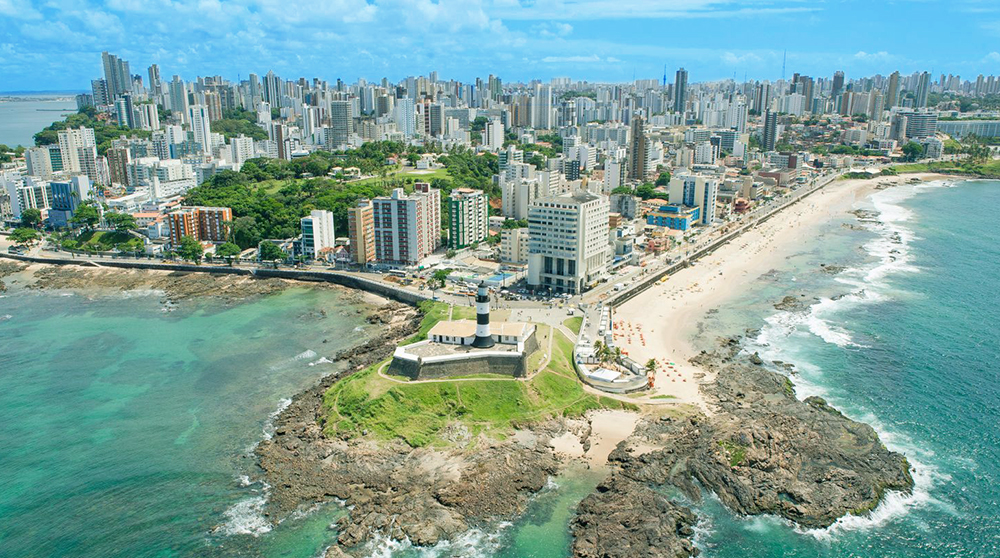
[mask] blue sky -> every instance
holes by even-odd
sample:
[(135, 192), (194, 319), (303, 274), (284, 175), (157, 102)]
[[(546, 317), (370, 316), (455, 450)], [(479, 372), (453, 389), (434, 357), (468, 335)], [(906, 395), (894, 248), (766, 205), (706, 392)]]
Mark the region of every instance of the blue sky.
[(787, 50), (787, 71), (827, 77), (840, 68), (853, 77), (900, 70), (905, 73), (926, 69), (935, 73), (1000, 74), (1000, 3), (996, 0), (824, 0), (745, 0), (741, 2), (703, 0), (383, 0), (0, 0), (0, 91), (88, 89), (90, 79), (101, 76), (100, 52), (105, 49), (129, 59), (133, 73), (144, 73), (150, 63), (159, 63), (162, 76), (221, 75), (231, 79), (272, 69), (284, 78), (398, 79), (437, 70), (441, 78), (467, 80), (493, 73), (508, 81), (565, 76), (596, 81), (629, 81), (632, 77), (661, 78), (665, 63), (671, 75), (679, 65), (689, 69), (691, 82), (747, 75), (761, 79), (779, 79), (783, 50)]

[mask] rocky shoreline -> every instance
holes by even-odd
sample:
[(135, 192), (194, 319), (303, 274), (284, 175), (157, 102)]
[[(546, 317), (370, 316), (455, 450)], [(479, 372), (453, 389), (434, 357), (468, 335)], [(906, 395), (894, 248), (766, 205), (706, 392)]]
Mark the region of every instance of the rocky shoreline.
[[(817, 397), (799, 401), (788, 378), (740, 352), (740, 339), (726, 339), (716, 352), (699, 354), (692, 362), (712, 373), (717, 380), (702, 387), (713, 411), (711, 415), (674, 413), (644, 415), (634, 432), (611, 453), (609, 476), (579, 505), (571, 526), (574, 558), (698, 556), (693, 538), (697, 517), (691, 509), (666, 495), (669, 490), (679, 490), (688, 500), (699, 501), (704, 491), (714, 492), (729, 509), (744, 515), (772, 514), (808, 528), (825, 528), (846, 514), (865, 514), (877, 506), (887, 490), (908, 491), (914, 486), (906, 458), (883, 447), (872, 427), (849, 419)], [(337, 523), (338, 542), (326, 552), (328, 557), (359, 556), (375, 534), (425, 547), (456, 537), (472, 527), (490, 527), (523, 514), (529, 501), (565, 463), (551, 448), (551, 440), (570, 431), (587, 443), (588, 432), (577, 421), (555, 420), (523, 427), (505, 441), (478, 439), (475, 450), (412, 448), (401, 441), (341, 440), (325, 438), (320, 425), (323, 394), (338, 380), (388, 356), (397, 341), (415, 332), (417, 320), (395, 325), (368, 344), (338, 356), (351, 366), (342, 376), (329, 377), (298, 397), (276, 420), (276, 436), (259, 444), (257, 456), (272, 491), (269, 505), (273, 519), (335, 497), (351, 511)], [(788, 363), (772, 363), (776, 369), (790, 369)]]
[[(570, 430), (585, 440), (589, 431), (578, 421), (552, 420), (520, 431), (504, 441), (481, 436), (475, 439), (475, 450), (455, 449), (413, 448), (401, 441), (379, 442), (363, 439), (342, 440), (325, 437), (321, 427), (323, 394), (336, 382), (390, 356), (399, 340), (407, 338), (419, 328), (419, 315), (399, 304), (380, 310), (380, 316), (391, 316), (390, 325), (381, 335), (361, 346), (337, 355), (336, 360), (348, 363), (348, 371), (325, 378), (314, 387), (296, 396), (288, 407), (275, 419), (275, 436), (258, 444), (256, 455), (271, 492), (268, 503), (269, 515), (277, 521), (294, 511), (335, 497), (351, 510), (337, 523), (338, 542), (327, 550), (326, 557), (355, 556), (364, 552), (364, 544), (378, 534), (395, 540), (408, 540), (416, 546), (428, 546), (456, 537), (473, 527), (490, 527), (523, 514), (531, 496), (546, 487), (549, 478), (558, 472), (562, 463), (549, 442)], [(456, 438), (467, 439), (467, 433), (456, 433)]]
[[(847, 514), (864, 514), (876, 508), (887, 490), (908, 492), (914, 487), (909, 465), (904, 456), (886, 449), (870, 426), (849, 419), (817, 396), (801, 401), (795, 397), (793, 384), (783, 375), (756, 364), (740, 352), (740, 340), (730, 338), (717, 352), (701, 354), (692, 361), (716, 375), (716, 381), (702, 387), (714, 411), (712, 416), (646, 418), (609, 458), (618, 467), (593, 495), (584, 500), (572, 524), (574, 557), (587, 558), (619, 556), (652, 557), (696, 556), (698, 552), (690, 540), (695, 519), (690, 510), (662, 496), (665, 488), (679, 489), (689, 500), (700, 501), (702, 490), (713, 492), (730, 510), (743, 515), (772, 514), (807, 528), (825, 528)], [(655, 511), (656, 522), (648, 516)]]
[(162, 294), (164, 304), (172, 305), (187, 300), (202, 298), (213, 298), (229, 304), (235, 304), (271, 295), (296, 286), (339, 290), (349, 297), (347, 302), (363, 302), (364, 293), (327, 283), (307, 282), (276, 278), (257, 278), (252, 276), (174, 271), (142, 270), (65, 265), (32, 264), (28, 266), (0, 261), (0, 278), (27, 270), (31, 275), (22, 282), (24, 288), (31, 290), (62, 290), (115, 293), (133, 291), (154, 291)]

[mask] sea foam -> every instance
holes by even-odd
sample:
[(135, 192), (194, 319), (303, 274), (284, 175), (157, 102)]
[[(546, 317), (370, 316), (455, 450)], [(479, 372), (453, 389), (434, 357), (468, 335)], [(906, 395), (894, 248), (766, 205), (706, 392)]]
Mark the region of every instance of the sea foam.
[[(885, 281), (893, 274), (920, 272), (912, 263), (908, 244), (919, 239), (904, 223), (913, 218), (913, 213), (900, 204), (925, 189), (953, 186), (950, 182), (936, 181), (899, 187), (878, 192), (870, 198), (879, 216), (878, 221), (862, 221), (877, 237), (863, 246), (876, 263), (846, 270), (835, 279), (854, 288), (852, 292), (834, 299), (824, 298), (803, 311), (782, 311), (765, 318), (766, 324), (755, 339), (748, 341), (745, 349), (749, 352), (757, 351), (766, 360), (778, 360), (794, 363), (801, 373), (794, 379), (797, 397), (821, 396), (840, 406), (824, 385), (810, 379), (822, 378), (822, 370), (809, 362), (788, 339), (812, 335), (840, 347), (858, 346), (845, 329), (831, 324), (837, 314), (857, 305), (877, 303), (901, 294)], [(939, 482), (948, 480), (948, 476), (933, 465), (934, 454), (922, 448), (904, 435), (886, 427), (871, 413), (862, 410), (859, 420), (872, 426), (888, 449), (907, 455), (915, 488), (909, 493), (888, 491), (878, 506), (868, 514), (844, 516), (826, 529), (805, 529), (794, 527), (797, 531), (822, 540), (835, 538), (840, 533), (869, 529), (886, 523), (905, 514), (913, 508), (932, 505), (948, 512), (950, 505), (933, 497), (932, 488)], [(759, 522), (746, 527), (751, 530), (763, 527)], [(766, 524), (779, 518), (762, 519)]]

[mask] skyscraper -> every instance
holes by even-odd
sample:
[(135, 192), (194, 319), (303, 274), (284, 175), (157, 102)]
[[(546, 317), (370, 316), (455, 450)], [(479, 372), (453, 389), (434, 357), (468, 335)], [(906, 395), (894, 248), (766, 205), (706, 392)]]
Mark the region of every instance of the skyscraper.
[(149, 88), (153, 95), (161, 93), (161, 81), (159, 68), (157, 64), (153, 64), (148, 68)]
[(631, 134), (628, 157), (628, 179), (635, 180), (641, 181), (645, 179), (647, 172), (647, 143), (644, 128), (644, 122), (641, 116), (633, 115), (631, 125)]
[(174, 75), (171, 81), (168, 85), (168, 100), (170, 110), (175, 114), (181, 115), (182, 119), (186, 121), (188, 109), (188, 100), (185, 83), (181, 80), (179, 76)]
[(109, 96), (113, 99), (131, 90), (131, 78), (129, 64), (127, 61), (120, 59), (116, 56), (104, 51), (102, 57), (105, 79), (108, 89)]
[(898, 71), (894, 71), (889, 78), (887, 93), (885, 99), (885, 108), (890, 109), (898, 104), (899, 96), (899, 85), (900, 75)]
[(927, 107), (930, 90), (930, 84), (931, 80), (929, 72), (924, 72), (920, 74), (915, 94), (915, 106), (918, 108), (922, 108)]
[(352, 127), (353, 120), (351, 116), (351, 106), (350, 101), (343, 100), (331, 101), (331, 110), (330, 108), (332, 131), (332, 137), (331, 142), (334, 149), (339, 149), (343, 146), (348, 144), (351, 132), (353, 132)]
[(843, 71), (838, 71), (834, 73), (832, 84), (831, 97), (835, 102), (840, 95), (841, 95), (843, 91), (845, 75)]
[(777, 139), (777, 113), (767, 110), (764, 116), (764, 123), (762, 147), (764, 151), (773, 151), (775, 147)]
[(282, 108), (281, 100), (282, 96), (282, 84), (281, 80), (273, 71), (269, 71), (264, 77), (263, 86), (263, 100), (269, 103), (272, 108)]
[(683, 68), (681, 68), (676, 71), (674, 90), (674, 112), (682, 113), (686, 110), (687, 94), (686, 90), (688, 79), (688, 72)]
[(210, 131), (210, 121), (207, 108), (203, 105), (193, 105), (188, 108), (188, 118), (193, 136), (193, 140), (201, 146), (201, 152), (207, 154), (211, 152)]

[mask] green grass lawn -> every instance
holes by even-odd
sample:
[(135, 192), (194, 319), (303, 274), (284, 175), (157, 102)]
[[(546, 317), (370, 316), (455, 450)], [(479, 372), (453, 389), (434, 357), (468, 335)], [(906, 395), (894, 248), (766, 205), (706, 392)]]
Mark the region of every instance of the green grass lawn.
[[(413, 447), (450, 445), (440, 434), (443, 428), (455, 422), (462, 422), (474, 435), (481, 433), (498, 438), (505, 436), (517, 425), (540, 421), (557, 416), (579, 416), (589, 410), (604, 408), (636, 410), (636, 406), (610, 398), (595, 396), (584, 391), (572, 366), (572, 343), (561, 333), (555, 332), (552, 359), (548, 366), (527, 381), (504, 378), (482, 380), (400, 384), (382, 377), (376, 372), (385, 362), (370, 367), (332, 386), (323, 397), (324, 432), (330, 436), (358, 437), (367, 435), (376, 439), (402, 439)], [(427, 312), (426, 317), (440, 311)]]
[(896, 165), (891, 167), (900, 174), (934, 172), (989, 178), (995, 178), (1000, 177), (1000, 161), (994, 160), (984, 163), (944, 162), (919, 163)]
[(566, 327), (575, 334), (578, 336), (583, 323), (583, 316), (569, 318), (562, 323)]
[(74, 240), (63, 244), (68, 248), (82, 250), (95, 249), (99, 251), (110, 251), (114, 250), (116, 245), (127, 242), (134, 237), (126, 233), (111, 231), (88, 231), (82, 233), (78, 236)]
[(418, 332), (413, 336), (401, 344), (407, 344), (425, 340), (430, 329), (440, 321), (449, 319), (449, 304), (441, 302), (428, 301), (424, 301), (419, 304), (419, 308), (423, 314), (422, 320)]

